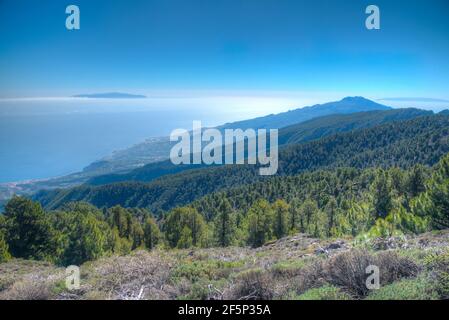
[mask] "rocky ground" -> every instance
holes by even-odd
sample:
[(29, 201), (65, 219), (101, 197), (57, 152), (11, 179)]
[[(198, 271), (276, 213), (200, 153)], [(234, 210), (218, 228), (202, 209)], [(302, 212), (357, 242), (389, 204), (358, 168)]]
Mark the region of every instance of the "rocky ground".
[[(320, 240), (300, 234), (269, 243), (257, 249), (236, 247), (187, 250), (171, 250), (137, 251), (125, 256), (114, 256), (87, 263), (81, 266), (80, 288), (76, 290), (66, 289), (65, 268), (54, 266), (48, 263), (16, 259), (0, 265), (0, 299), (338, 299), (443, 299), (449, 297), (449, 230), (410, 237), (402, 237), (366, 241), (347, 239)], [(380, 290), (370, 290), (366, 288), (367, 265), (377, 265), (380, 271)]]

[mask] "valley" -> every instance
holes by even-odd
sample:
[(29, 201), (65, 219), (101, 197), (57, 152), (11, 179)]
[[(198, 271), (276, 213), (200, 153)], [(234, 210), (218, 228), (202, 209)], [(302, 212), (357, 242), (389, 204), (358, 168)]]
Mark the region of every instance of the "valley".
[[(0, 205), (14, 194), (30, 195), (41, 189), (50, 189), (71, 187), (85, 183), (90, 180), (97, 181), (108, 179), (108, 175), (126, 174), (147, 164), (160, 162), (169, 158), (170, 149), (175, 145), (166, 137), (154, 137), (146, 139), (143, 143), (139, 143), (123, 150), (119, 150), (85, 167), (82, 171), (59, 177), (10, 183), (0, 183)], [(338, 114), (342, 115), (361, 112), (368, 112), (367, 117), (371, 117), (369, 111), (381, 110), (386, 111), (391, 110), (391, 115), (372, 115), (372, 122), (364, 121), (368, 126), (384, 122), (408, 119), (432, 112), (414, 109), (406, 110), (392, 110), (388, 107), (360, 97), (348, 97), (338, 101), (297, 109), (284, 113), (233, 123), (228, 123), (217, 128), (222, 132), (227, 129), (241, 128), (245, 129), (249, 128), (260, 129), (266, 128), (279, 129), (313, 119), (325, 116)], [(312, 120), (309, 127), (317, 130), (333, 130), (340, 131), (351, 130), (351, 118), (344, 119), (344, 116), (338, 116), (334, 121), (334, 128), (325, 129), (329, 124), (323, 123), (326, 127)], [(321, 133), (314, 133), (315, 136), (305, 137), (304, 141), (319, 137), (334, 132), (332, 131), (325, 131)], [(336, 119), (347, 123), (346, 127), (336, 124)], [(133, 180), (125, 175), (119, 179)], [(280, 140), (281, 144), (286, 142), (281, 134)], [(297, 128), (300, 133), (301, 128)]]
[[(438, 114), (417, 109), (388, 109), (326, 115), (279, 128), (279, 167), (276, 176), (260, 176), (257, 165), (186, 165), (175, 165), (168, 160), (145, 163), (142, 154), (151, 155), (151, 146), (159, 143), (158, 153), (172, 145), (163, 138), (117, 153), (109, 168), (106, 160), (93, 165), (80, 176), (75, 175), (36, 183), (28, 190), (29, 198), (14, 196), (6, 202), (0, 221), (0, 298), (5, 299), (236, 299), (244, 300), (299, 299), (361, 300), (366, 299), (443, 299), (447, 296), (446, 279), (449, 262), (447, 258), (449, 215), (449, 116), (443, 112)], [(81, 267), (81, 287), (75, 291), (63, 287), (64, 269), (68, 264)], [(381, 289), (371, 292), (364, 283), (365, 269), (373, 264), (382, 270)], [(135, 161), (143, 161), (138, 168), (108, 172), (121, 163), (126, 167)], [(335, 104), (346, 110), (346, 104), (355, 100), (346, 98)], [(10, 188), (21, 188), (20, 184), (11, 184)]]
[[(104, 319), (106, 311), (127, 317), (141, 307), (141, 314), (154, 318), (155, 313), (174, 318), (267, 317), (302, 317), (308, 306), (315, 317), (325, 311), (361, 318), (369, 300), (439, 300), (430, 307), (433, 312), (449, 295), (449, 0), (387, 1), (369, 5), (359, 0), (341, 0), (109, 1), (83, 1), (68, 5), (46, 0), (32, 6), (25, 0), (0, 0), (0, 305), (7, 300), (71, 300), (71, 304), (89, 300), (146, 300), (96, 308)], [(390, 314), (386, 307), (399, 307), (402, 317), (415, 312), (411, 304), (377, 302), (376, 314)], [(18, 309), (15, 302), (11, 307), (13, 315), (43, 305), (43, 317), (48, 316), (48, 303), (33, 303), (33, 307)], [(329, 308), (303, 300), (339, 300)], [(82, 316), (92, 313), (77, 307)]]

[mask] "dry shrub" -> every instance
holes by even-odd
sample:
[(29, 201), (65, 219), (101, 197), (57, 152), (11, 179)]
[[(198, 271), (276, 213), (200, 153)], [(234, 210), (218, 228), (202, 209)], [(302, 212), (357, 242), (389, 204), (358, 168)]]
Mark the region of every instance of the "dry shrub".
[(293, 292), (297, 294), (301, 294), (305, 292), (310, 289), (322, 287), (326, 283), (324, 279), (323, 270), (323, 260), (316, 260), (298, 270), (296, 275), (290, 278), (283, 279), (285, 284), (282, 289), (278, 290), (281, 298), (286, 294)]
[(3, 291), (0, 295), (0, 300), (48, 300), (53, 298), (53, 293), (52, 295), (51, 289), (54, 284), (55, 283), (51, 280), (37, 276), (30, 276), (16, 282), (7, 290)]
[(402, 278), (416, 276), (419, 267), (411, 260), (400, 256), (393, 252), (383, 252), (377, 255), (371, 254), (366, 251), (355, 250), (342, 253), (329, 259), (325, 264), (323, 272), (327, 282), (340, 287), (355, 296), (362, 297), (366, 296), (370, 290), (366, 287), (366, 282), (368, 275), (366, 269), (369, 265), (373, 265), (379, 267), (380, 275), (380, 284), (385, 285)]
[(158, 252), (139, 251), (130, 255), (122, 257), (113, 257), (100, 260), (94, 263), (91, 275), (97, 277), (94, 290), (102, 291), (107, 293), (108, 298), (113, 299), (168, 299), (173, 298), (171, 294), (173, 291), (167, 283), (172, 265), (165, 257)]
[(324, 280), (323, 261), (321, 260), (317, 260), (302, 270), (302, 271), (299, 277), (301, 280), (302, 286), (304, 287), (304, 291), (313, 288), (322, 286), (324, 284)]
[(373, 256), (366, 252), (362, 251), (351, 251), (343, 253), (332, 258), (326, 263), (325, 272), (327, 281), (334, 285), (338, 286), (355, 295), (363, 296), (367, 294), (369, 289), (366, 286), (366, 280), (367, 276), (366, 272), (366, 268), (370, 265), (376, 264)]
[(91, 291), (87, 292), (86, 292), (83, 297), (83, 299), (88, 300), (103, 300), (107, 299), (107, 297), (104, 292), (96, 290)]
[(380, 269), (380, 277), (381, 285), (389, 284), (400, 279), (405, 278), (416, 277), (419, 271), (419, 267), (414, 261), (409, 258), (401, 257), (397, 253), (390, 251), (386, 251), (384, 252), (380, 252), (377, 256), (377, 262)]
[(224, 299), (243, 300), (268, 300), (272, 299), (275, 293), (274, 290), (274, 282), (270, 274), (265, 271), (261, 269), (251, 269), (241, 273), (236, 277), (235, 282), (231, 289), (224, 294)]
[(310, 289), (319, 288), (328, 283), (341, 288), (356, 297), (363, 297), (367, 295), (369, 291), (366, 285), (366, 281), (370, 273), (366, 273), (366, 269), (370, 264), (379, 267), (381, 285), (388, 284), (400, 279), (415, 276), (418, 272), (418, 266), (410, 259), (401, 257), (393, 252), (382, 252), (376, 255), (365, 251), (353, 250), (338, 254), (325, 260), (317, 260), (307, 265), (299, 270), (297, 275), (288, 280), (286, 291), (290, 292), (293, 291), (300, 295)]

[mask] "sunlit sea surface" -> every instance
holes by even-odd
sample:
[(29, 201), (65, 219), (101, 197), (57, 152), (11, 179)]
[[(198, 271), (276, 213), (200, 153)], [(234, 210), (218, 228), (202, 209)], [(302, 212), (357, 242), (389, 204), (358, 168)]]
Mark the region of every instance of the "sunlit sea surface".
[(192, 129), (192, 120), (201, 120), (204, 126), (213, 126), (237, 120), (245, 119), (250, 116), (263, 114), (263, 110), (249, 113), (242, 107), (227, 108), (219, 101), (206, 104), (202, 101), (191, 99), (67, 99), (28, 99), (0, 101), (0, 182), (6, 182), (53, 177), (75, 172), (116, 150), (125, 148), (142, 141), (149, 137), (169, 135), (172, 130), (178, 128)]
[[(301, 95), (290, 99), (263, 97), (238, 97), (188, 98), (108, 99), (68, 98), (7, 99), (0, 100), (0, 182), (7, 182), (54, 177), (79, 171), (94, 161), (110, 154), (115, 150), (123, 149), (152, 137), (169, 135), (172, 130), (179, 128), (192, 129), (192, 120), (201, 120), (203, 126), (214, 126), (226, 123), (284, 111), (317, 103), (339, 100), (344, 96), (324, 97), (320, 95), (305, 99)], [(436, 104), (409, 101), (405, 102), (377, 101), (394, 107), (419, 107), (427, 109), (441, 110), (449, 107), (449, 103)]]

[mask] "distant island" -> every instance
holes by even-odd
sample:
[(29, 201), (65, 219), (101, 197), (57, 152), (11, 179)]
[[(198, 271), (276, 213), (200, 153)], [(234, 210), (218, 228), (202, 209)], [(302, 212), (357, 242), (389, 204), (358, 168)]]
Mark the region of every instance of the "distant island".
[(146, 96), (144, 95), (140, 95), (125, 93), (115, 92), (112, 92), (108, 93), (104, 93), (84, 94), (80, 94), (72, 96), (72, 97), (81, 98), (95, 98), (124, 99), (137, 99), (146, 98)]

